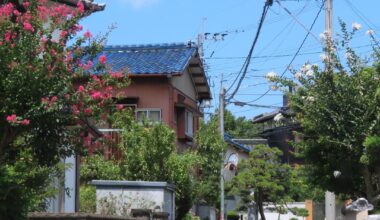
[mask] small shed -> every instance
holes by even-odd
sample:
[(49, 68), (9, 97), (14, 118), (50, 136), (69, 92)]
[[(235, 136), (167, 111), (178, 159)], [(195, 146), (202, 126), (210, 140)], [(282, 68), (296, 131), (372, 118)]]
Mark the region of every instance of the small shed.
[(121, 181), (99, 180), (93, 180), (92, 183), (96, 188), (96, 205), (97, 213), (102, 214), (131, 215), (133, 210), (145, 210), (153, 215), (164, 212), (169, 214), (167, 219), (171, 220), (175, 220), (175, 191), (176, 187), (172, 184), (164, 182), (133, 181)]

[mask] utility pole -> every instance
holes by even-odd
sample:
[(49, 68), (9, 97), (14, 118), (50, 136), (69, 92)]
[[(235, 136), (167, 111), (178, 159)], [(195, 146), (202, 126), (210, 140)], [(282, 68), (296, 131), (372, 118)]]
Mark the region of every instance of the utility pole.
[[(325, 30), (327, 34), (327, 45), (325, 46), (329, 47), (332, 40), (333, 34), (333, 0), (325, 0)], [(325, 219), (328, 220), (335, 220), (335, 205), (336, 207), (335, 200), (335, 196), (334, 192), (326, 191), (325, 194)], [(327, 58), (326, 69), (329, 69), (331, 64), (330, 65), (331, 60), (329, 48), (326, 49), (328, 49), (326, 53)]]
[(203, 48), (205, 38), (204, 33), (204, 29), (205, 21), (208, 20), (204, 17), (203, 16), (201, 23), (201, 28), (200, 33), (199, 33), (197, 38), (198, 50), (199, 55), (202, 61), (203, 61), (204, 55), (204, 46)]
[[(219, 125), (221, 137), (224, 142), (224, 117), (225, 97), (225, 89), (223, 86), (223, 75), (222, 73), (221, 80), (220, 90), (219, 99)], [(221, 152), (221, 158), (220, 179), (220, 185), (221, 189), (220, 194), (221, 192), (220, 203), (220, 220), (224, 220), (224, 152)]]
[(325, 0), (325, 39), (326, 37), (325, 41), (326, 55), (327, 61), (325, 65), (326, 71), (327, 71), (330, 69), (331, 59), (330, 55), (331, 51), (333, 32), (333, 0)]
[(325, 9), (325, 29), (327, 33), (328, 33), (330, 37), (332, 37), (333, 25), (333, 0), (326, 0), (325, 3), (326, 4)]

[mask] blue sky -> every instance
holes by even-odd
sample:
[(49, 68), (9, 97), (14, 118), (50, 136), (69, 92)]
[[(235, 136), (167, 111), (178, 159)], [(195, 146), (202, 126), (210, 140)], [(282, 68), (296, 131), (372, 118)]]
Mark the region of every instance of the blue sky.
[[(216, 41), (211, 37), (204, 41), (205, 63), (213, 93), (213, 107), (217, 106), (219, 89), (222, 73), (224, 77), (224, 86), (229, 88), (243, 64), (253, 40), (265, 0), (100, 0), (96, 1), (107, 5), (105, 11), (93, 14), (82, 21), (85, 30), (89, 29), (94, 34), (104, 33), (110, 25), (118, 27), (112, 31), (108, 39), (108, 45), (117, 45), (185, 42), (189, 40), (196, 41), (197, 35), (203, 31), (209, 33), (228, 33), (222, 41), (219, 36)], [(286, 68), (307, 33), (304, 29), (295, 19), (290, 16), (275, 2), (268, 13), (255, 49), (253, 53), (254, 58), (251, 62), (248, 73), (235, 97), (237, 101), (249, 102), (258, 98), (270, 88), (264, 76), (269, 72), (273, 71), (280, 75)], [(361, 55), (368, 56), (371, 49), (369, 37), (365, 35), (366, 30), (372, 29), (380, 35), (380, 17), (378, 13), (380, 6), (380, 0), (334, 0), (334, 24), (335, 34), (339, 32), (338, 18), (342, 19), (350, 29), (353, 22), (361, 24), (362, 28), (355, 36), (352, 45)], [(303, 63), (308, 62), (320, 64), (320, 54), (322, 54), (322, 45), (318, 35), (324, 31), (324, 13), (323, 10), (300, 53), (293, 63), (292, 67), (297, 70)], [(304, 26), (309, 28), (321, 6), (323, 0), (288, 0), (280, 1), (282, 5), (291, 11)], [(264, 112), (273, 111), (273, 109), (249, 107), (240, 107), (230, 104), (226, 107), (236, 115), (250, 118)], [(282, 106), (282, 91), (270, 91), (267, 95), (251, 104)], [(285, 76), (292, 77), (288, 70)], [(214, 112), (212, 108), (205, 111)]]

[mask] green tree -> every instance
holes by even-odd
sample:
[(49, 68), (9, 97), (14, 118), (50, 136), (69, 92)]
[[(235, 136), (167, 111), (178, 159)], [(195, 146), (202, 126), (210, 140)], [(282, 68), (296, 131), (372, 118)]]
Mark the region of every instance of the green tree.
[(280, 150), (276, 148), (271, 148), (264, 145), (257, 145), (253, 151), (251, 151), (248, 159), (241, 162), (239, 166), (239, 171), (237, 176), (233, 178), (231, 183), (232, 187), (232, 192), (236, 193), (242, 197), (241, 203), (239, 209), (247, 209), (247, 205), (253, 201), (257, 204), (261, 219), (265, 220), (264, 210), (263, 208), (264, 202), (274, 203), (278, 210), (283, 210), (286, 202), (292, 201), (291, 197), (288, 193), (290, 185), (291, 170), (288, 164), (282, 164), (279, 158), (281, 154)]
[(205, 201), (211, 205), (216, 204), (218, 200), (220, 192), (220, 166), (222, 162), (222, 155), (226, 148), (226, 144), (222, 138), (219, 131), (218, 126), (218, 121), (215, 119), (211, 119), (208, 123), (202, 122), (200, 128), (197, 133), (196, 139), (197, 147), (196, 152), (199, 157), (200, 161), (199, 167), (198, 186), (197, 199)]
[(237, 138), (251, 138), (256, 137), (259, 132), (258, 127), (257, 125), (252, 123), (251, 120), (249, 120), (244, 117), (240, 117), (236, 118), (229, 110), (225, 110), (224, 115), (225, 123), (225, 132), (231, 135), (232, 137)]
[[(340, 40), (332, 41), (330, 36), (326, 36), (326, 51), (329, 56), (325, 56), (326, 68), (319, 68), (315, 65), (305, 64), (300, 71), (294, 72), (295, 80), (272, 79), (281, 85), (286, 86), (291, 85), (297, 88), (296, 92), (291, 95), (291, 107), (296, 114), (296, 118), (303, 128), (300, 134), (305, 138), (297, 147), (305, 158), (312, 182), (325, 189), (351, 197), (365, 196), (373, 203), (377, 203), (380, 198), (380, 166), (378, 158), (380, 146), (379, 142), (380, 126), (380, 77), (379, 52), (378, 43), (375, 39), (372, 32), (368, 32), (374, 42), (374, 56), (375, 62), (370, 66), (350, 48), (350, 42), (357, 28), (352, 31), (348, 31), (346, 25), (342, 23), (342, 32)], [(345, 64), (337, 51), (345, 51)]]
[[(0, 6), (0, 146), (0, 219), (23, 219), (28, 211), (39, 210), (43, 207), (44, 199), (42, 195), (51, 195), (47, 187), (55, 172), (47, 172), (48, 168), (54, 170), (61, 159), (72, 154), (83, 150), (80, 134), (87, 126), (89, 117), (97, 119), (103, 111), (107, 111), (108, 104), (112, 103), (112, 95), (113, 86), (123, 86), (127, 84), (127, 77), (121, 78), (122, 74), (109, 74), (102, 55), (96, 65), (92, 61), (101, 49), (104, 38), (94, 39), (89, 31), (83, 36), (76, 36), (82, 27), (77, 23), (84, 13), (84, 5), (80, 0), (77, 8), (72, 8), (61, 5), (48, 5), (46, 1), (38, 0), (30, 0), (16, 6), (10, 2)], [(67, 41), (73, 41), (72, 46), (66, 47)], [(103, 77), (93, 75), (94, 71)]]
[(124, 172), (125, 178), (129, 180), (162, 181), (173, 183), (176, 187), (176, 219), (183, 219), (194, 203), (196, 189), (195, 186), (194, 168), (198, 163), (198, 156), (190, 152), (177, 153), (175, 143), (175, 135), (173, 130), (166, 125), (159, 123), (146, 123), (142, 125), (137, 123), (130, 115), (122, 111), (114, 114), (113, 127), (124, 129), (121, 133), (121, 142), (119, 146), (123, 154), (121, 162)]

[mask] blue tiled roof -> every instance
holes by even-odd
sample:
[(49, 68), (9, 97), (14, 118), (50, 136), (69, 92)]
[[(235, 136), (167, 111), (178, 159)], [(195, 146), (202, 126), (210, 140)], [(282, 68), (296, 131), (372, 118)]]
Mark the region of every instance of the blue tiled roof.
[(236, 147), (237, 148), (242, 150), (246, 152), (247, 153), (248, 153), (252, 150), (250, 148), (245, 146), (245, 145), (239, 143), (233, 140), (231, 136), (229, 134), (225, 133), (224, 136), (224, 140), (228, 143)]
[(190, 60), (197, 52), (197, 46), (180, 43), (182, 44), (153, 44), (139, 45), (117, 46), (107, 46), (99, 56), (102, 54), (106, 55), (107, 63), (112, 66), (114, 71), (121, 70), (127, 68), (131, 74), (167, 74), (180, 73), (184, 71)]

